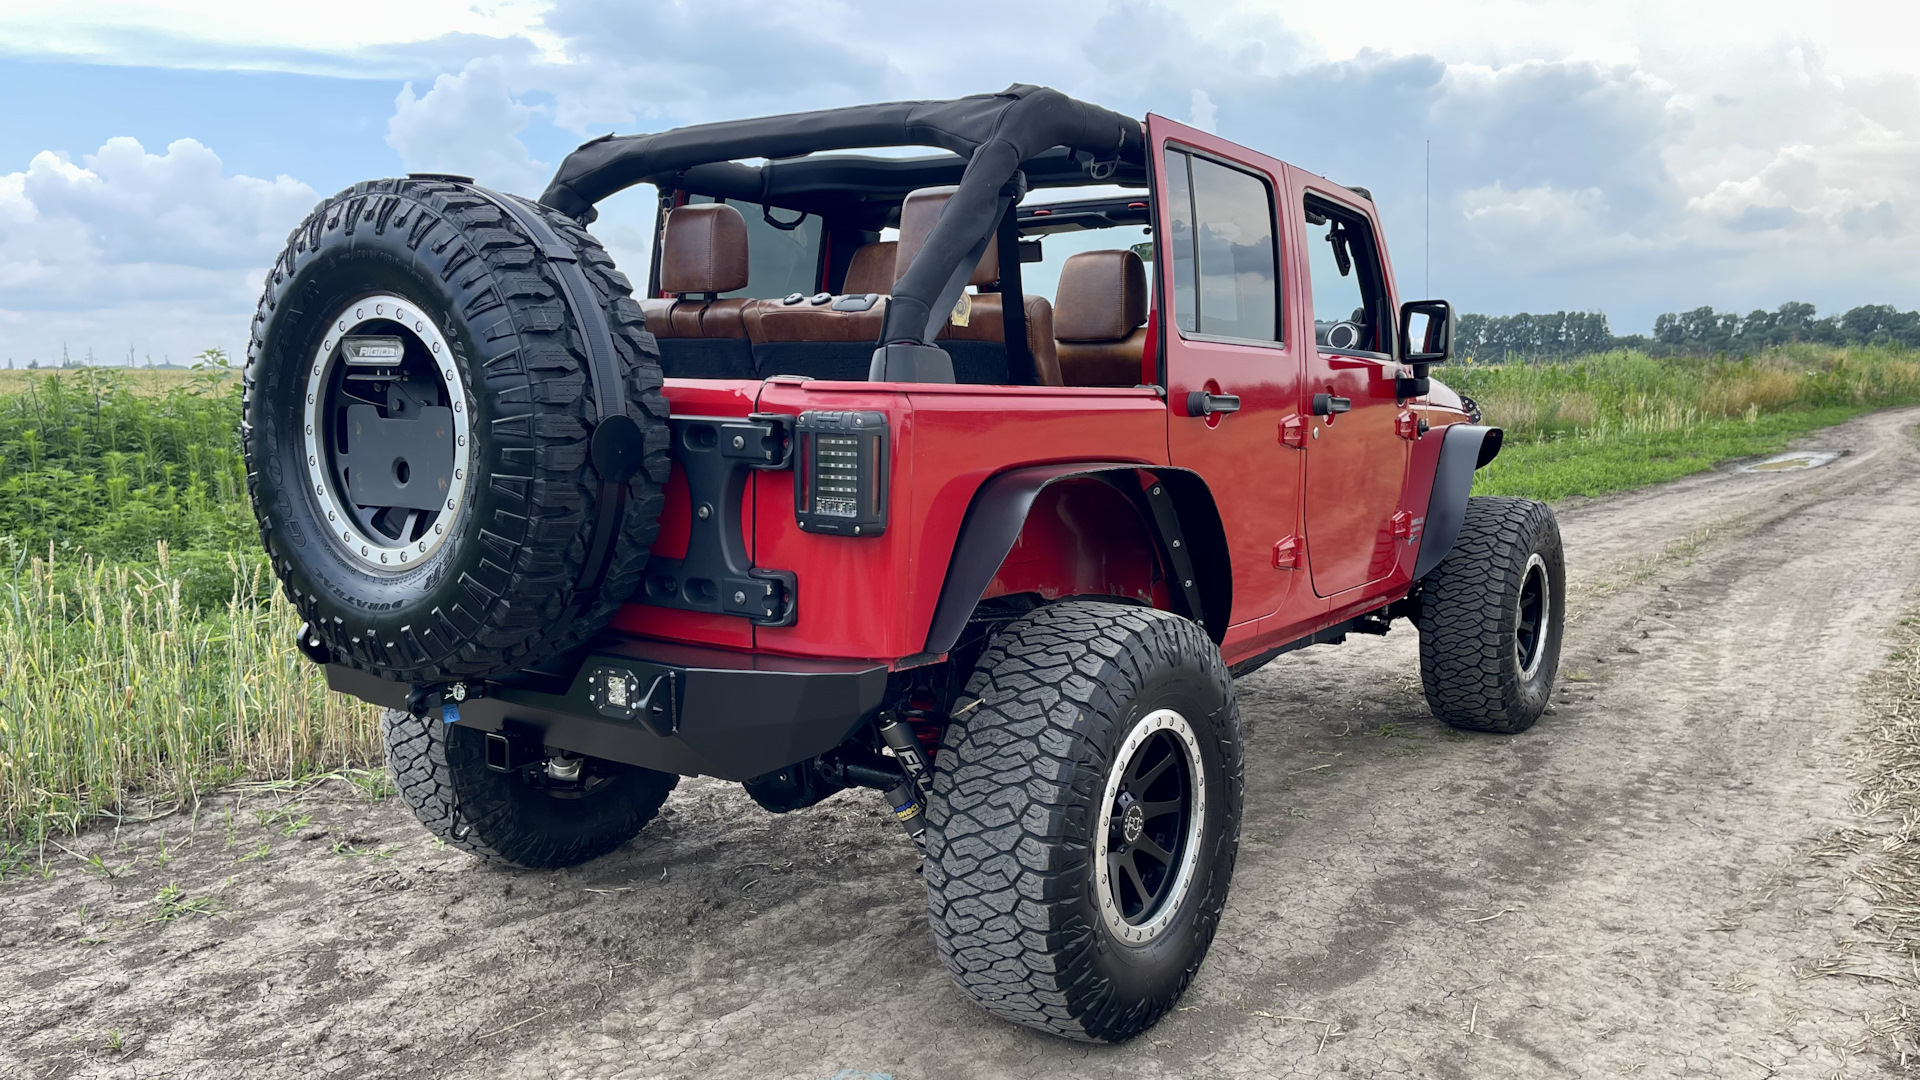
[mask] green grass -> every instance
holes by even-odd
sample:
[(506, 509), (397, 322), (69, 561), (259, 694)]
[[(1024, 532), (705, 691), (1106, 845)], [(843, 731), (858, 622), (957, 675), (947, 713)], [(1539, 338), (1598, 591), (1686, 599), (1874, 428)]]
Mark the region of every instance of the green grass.
[[(146, 808), (190, 801), (211, 788), (242, 779), (277, 783), (343, 776), (374, 796), (391, 790), (380, 773), (376, 709), (327, 692), (321, 674), (290, 647), (296, 618), (266, 572), (246, 499), (238, 442), (239, 382), (217, 359), (189, 373), (9, 373), (0, 382), (0, 877), (47, 873), (46, 844), (142, 797)], [(1653, 357), (1621, 351), (1554, 364), (1455, 365), (1435, 374), (1484, 405), (1487, 421), (1506, 428), (1507, 448), (1476, 480), (1476, 491), (1557, 499), (1637, 487), (1779, 448), (1795, 437), (1873, 408), (1920, 402), (1920, 361), (1904, 350), (1794, 347), (1739, 361)], [(289, 815), (263, 823), (292, 836), (310, 823)]]
[(299, 779), (378, 763), (376, 710), (327, 692), (321, 674), (290, 647), (297, 620), (267, 572), (246, 498), (238, 439), (240, 380), (219, 362), (197, 371), (152, 373), (99, 370), (38, 373), (0, 383), (0, 842), (0, 875), (27, 870), (22, 847), (75, 831), (103, 814), (120, 812), (132, 794), (164, 807), (236, 779)]
[(1779, 451), (1794, 438), (1877, 408), (1920, 402), (1920, 357), (1901, 349), (1796, 346), (1745, 359), (1655, 358), (1632, 352), (1607, 353), (1554, 364), (1457, 365), (1434, 372), (1443, 382), (1480, 402), (1487, 422), (1504, 428), (1508, 439), (1499, 457), (1476, 475), (1475, 494), (1518, 495), (1550, 501), (1630, 489), (1709, 469), (1720, 462)]

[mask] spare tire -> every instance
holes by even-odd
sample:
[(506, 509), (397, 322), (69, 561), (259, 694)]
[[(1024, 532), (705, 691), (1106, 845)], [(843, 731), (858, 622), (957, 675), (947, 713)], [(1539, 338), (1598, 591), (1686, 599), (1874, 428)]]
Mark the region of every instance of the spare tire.
[(558, 273), (514, 215), (467, 184), (441, 177), (363, 182), (324, 201), (296, 228), (268, 276), (253, 327), (246, 368), (243, 439), (251, 500), (272, 565), (291, 600), (333, 660), (397, 682), (432, 683), (525, 667), (572, 648), (598, 631), (639, 581), (656, 529), (669, 467), (667, 414), (657, 350), (627, 283), (599, 244), (573, 220), (521, 199), (516, 207), (543, 220), (573, 252), (611, 331), (640, 461), (625, 485), (602, 483), (589, 448), (598, 410), (587, 342), (572, 318)]

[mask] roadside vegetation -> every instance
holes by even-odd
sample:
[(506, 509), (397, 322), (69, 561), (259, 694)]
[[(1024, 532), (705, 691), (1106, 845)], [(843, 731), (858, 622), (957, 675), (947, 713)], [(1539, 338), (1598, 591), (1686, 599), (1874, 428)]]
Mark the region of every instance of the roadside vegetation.
[(1504, 428), (1507, 440), (1499, 457), (1476, 476), (1475, 494), (1519, 495), (1553, 501), (1576, 495), (1593, 496), (1672, 479), (1712, 467), (1717, 462), (1780, 451), (1791, 439), (1873, 409), (1920, 402), (1920, 353), (1900, 347), (1838, 347), (1794, 343), (1750, 357), (1657, 357), (1625, 349), (1557, 362), (1460, 363), (1434, 371), (1444, 382), (1480, 403), (1486, 422)]
[[(291, 649), (296, 617), (278, 592), (258, 550), (238, 446), (239, 380), (220, 355), (209, 353), (192, 373), (98, 369), (8, 374), (0, 382), (0, 876), (44, 863), (44, 844), (105, 815), (155, 812), (237, 779), (296, 780), (378, 764), (377, 714), (373, 708), (326, 693), (321, 675)], [(1481, 403), (1488, 422), (1507, 428), (1507, 449), (1479, 479), (1477, 491), (1558, 499), (1643, 485), (1711, 467), (1719, 461), (1777, 450), (1794, 437), (1876, 407), (1920, 402), (1920, 354), (1898, 348), (1789, 345), (1743, 359), (1671, 358), (1619, 350), (1549, 363), (1464, 361), (1435, 373)]]
[(367, 706), (328, 694), (319, 673), (290, 648), (297, 618), (276, 590), (257, 546), (238, 447), (239, 379), (216, 353), (194, 372), (136, 372), (90, 369), (23, 378), (0, 387), (0, 735), (0, 874), (48, 837), (72, 832), (103, 814), (127, 812), (132, 797), (149, 813), (239, 777), (293, 779), (377, 762), (375, 714)]

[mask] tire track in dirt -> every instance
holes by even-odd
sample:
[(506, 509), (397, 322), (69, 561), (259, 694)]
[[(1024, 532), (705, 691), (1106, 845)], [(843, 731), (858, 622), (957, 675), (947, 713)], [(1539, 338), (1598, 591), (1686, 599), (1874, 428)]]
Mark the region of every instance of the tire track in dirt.
[[(1180, 1011), (1127, 1047), (1080, 1047), (991, 1021), (954, 990), (933, 953), (910, 847), (871, 795), (858, 791), (777, 819), (717, 781), (685, 782), (641, 841), (597, 864), (557, 874), (500, 874), (428, 842), (400, 806), (326, 788), (292, 807), (308, 824), (255, 819), (279, 797), (217, 800), (188, 817), (93, 833), (68, 846), (127, 869), (109, 879), (62, 854), (52, 881), (0, 884), (0, 1076), (412, 1076), (831, 1077), (844, 1068), (918, 1076), (1879, 1076), (1897, 1051), (1886, 1017), (1917, 1000), (1912, 974), (1858, 944), (1865, 907), (1826, 840), (1846, 825), (1866, 676), (1884, 660), (1890, 628), (1920, 583), (1920, 465), (1908, 410), (1870, 415), (1807, 440), (1810, 447), (1853, 451), (1820, 470), (1769, 475), (1723, 471), (1560, 510), (1573, 596), (1555, 713), (1518, 738), (1453, 734), (1425, 713), (1411, 631), (1288, 655), (1239, 685), (1248, 736), (1246, 830), (1234, 892), (1217, 945)], [(219, 914), (152, 922), (167, 884), (218, 903)]]

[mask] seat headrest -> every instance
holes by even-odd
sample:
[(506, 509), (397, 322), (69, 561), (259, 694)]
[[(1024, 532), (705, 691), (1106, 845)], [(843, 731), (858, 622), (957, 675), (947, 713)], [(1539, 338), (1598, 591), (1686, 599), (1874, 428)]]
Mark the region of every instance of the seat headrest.
[(1131, 250), (1103, 250), (1079, 253), (1068, 258), (1062, 266), (1055, 305), (1054, 326), (1056, 340), (1082, 342), (1119, 340), (1127, 337), (1148, 318), (1147, 284), (1142, 259)]
[(662, 291), (678, 295), (728, 292), (746, 287), (749, 277), (748, 236), (743, 216), (729, 204), (687, 204), (673, 209), (665, 221), (661, 260), (660, 285)]
[[(908, 195), (901, 208), (900, 235), (895, 255), (895, 282), (908, 270), (957, 187), (943, 186), (918, 189)], [(994, 284), (1000, 278), (996, 238), (990, 238), (984, 253), (969, 279), (969, 284), (982, 287)]]
[(882, 241), (863, 245), (856, 249), (849, 263), (841, 293), (846, 294), (891, 293), (895, 277), (897, 241)]

